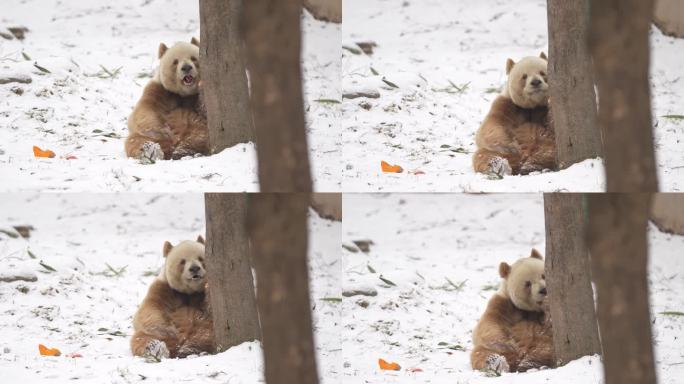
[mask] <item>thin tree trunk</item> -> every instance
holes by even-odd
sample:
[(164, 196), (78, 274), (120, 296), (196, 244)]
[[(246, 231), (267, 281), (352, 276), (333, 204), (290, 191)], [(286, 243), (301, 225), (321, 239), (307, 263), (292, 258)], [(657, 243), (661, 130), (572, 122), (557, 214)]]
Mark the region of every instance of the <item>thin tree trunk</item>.
[(588, 0), (573, 1), (557, 0), (547, 0), (549, 46), (549, 59), (548, 68), (550, 91), (550, 108), (552, 112), (552, 124), (555, 134), (558, 162), (561, 169), (566, 168), (575, 163), (591, 158), (599, 157), (602, 153), (601, 134), (596, 125), (596, 105), (593, 79), (591, 69), (591, 60), (586, 43), (589, 19), (589, 9)]
[(256, 131), (260, 189), (264, 192), (308, 192), (312, 190), (302, 92), (302, 77), (300, 65), (301, 36), (300, 19), (302, 8), (301, 0), (250, 0), (245, 3), (244, 21), (246, 49), (251, 85), (251, 103)]
[(342, 0), (303, 0), (303, 5), (312, 15), (315, 19), (337, 23), (342, 23)]
[(583, 203), (583, 196), (579, 194), (559, 193), (544, 193), (544, 204), (546, 243), (545, 274), (549, 293), (551, 317), (553, 322), (554, 353), (557, 365), (564, 365), (570, 361), (586, 355), (600, 354), (601, 348), (595, 311), (593, 290), (591, 284), (591, 266), (585, 240), (585, 227)]
[(206, 223), (206, 258), (210, 296), (210, 303), (212, 310), (216, 351), (220, 352), (246, 341), (256, 340), (260, 338), (260, 330), (256, 304), (254, 284), (250, 263), (248, 234), (246, 230), (247, 208), (247, 196), (243, 194), (207, 193), (205, 197)]
[(606, 384), (656, 384), (656, 376), (652, 341), (647, 276), (648, 245), (647, 240), (647, 226), (651, 196), (645, 193), (619, 194), (589, 194), (588, 199), (589, 212), (588, 243), (591, 255), (593, 273), (597, 294), (597, 309), (601, 339), (603, 348), (603, 358)]
[(589, 44), (593, 59), (594, 73), (597, 84), (599, 99), (598, 124), (603, 136), (606, 179), (607, 192), (656, 192), (658, 188), (652, 127), (649, 80), (649, 30), (653, 14), (653, 0), (592, 0)]
[(255, 135), (251, 112), (249, 108), (249, 95), (248, 82), (245, 68), (243, 46), (244, 41), (239, 24), (242, 16), (243, 0), (200, 0), (200, 27), (201, 33), (200, 46), (200, 56), (203, 99), (206, 110), (209, 135), (209, 146), (211, 153), (218, 153), (224, 149), (244, 142), (255, 141)]
[(307, 213), (310, 201), (308, 193), (284, 194), (261, 193), (253, 195), (250, 201), (249, 218), (249, 228), (254, 264), (257, 275), (257, 301), (262, 327), (265, 376), (267, 384), (318, 384), (313, 337), (307, 261)]

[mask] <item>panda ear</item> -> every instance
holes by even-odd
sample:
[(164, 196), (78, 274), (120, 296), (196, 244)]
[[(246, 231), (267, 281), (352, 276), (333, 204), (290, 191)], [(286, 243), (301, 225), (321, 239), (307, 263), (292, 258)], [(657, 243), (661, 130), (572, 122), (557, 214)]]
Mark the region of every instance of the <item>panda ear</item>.
[(197, 240), (196, 240), (198, 243), (205, 244), (205, 240), (200, 234), (197, 238)]
[(541, 51), (543, 52), (541, 52), (539, 57), (543, 59), (548, 61), (547, 56), (545, 53), (546, 52)]
[(158, 50), (158, 58), (161, 58), (168, 49), (168, 48), (164, 43), (160, 43)]
[(501, 278), (507, 278), (511, 270), (511, 266), (509, 265), (505, 262), (501, 262), (499, 266), (499, 273)]
[(543, 258), (541, 254), (537, 250), (533, 248), (531, 252), (530, 257), (538, 259), (543, 260)]
[(192, 36), (190, 43), (198, 47), (200, 46), (200, 42), (197, 38), (193, 37)]
[(165, 241), (164, 245), (163, 246), (163, 257), (166, 258), (168, 254), (169, 254), (173, 247), (173, 246), (169, 241)]
[(511, 58), (507, 59), (506, 68), (506, 74), (508, 75), (515, 64), (515, 63)]

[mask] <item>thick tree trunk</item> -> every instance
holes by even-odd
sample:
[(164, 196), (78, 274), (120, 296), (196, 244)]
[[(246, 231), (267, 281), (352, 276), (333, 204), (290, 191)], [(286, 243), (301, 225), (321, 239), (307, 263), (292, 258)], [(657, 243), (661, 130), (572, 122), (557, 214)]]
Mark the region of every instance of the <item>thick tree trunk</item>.
[(589, 20), (589, 6), (587, 0), (575, 1), (547, 0), (549, 44), (549, 57), (548, 70), (550, 90), (550, 108), (552, 112), (552, 124), (555, 134), (559, 167), (563, 169), (583, 160), (600, 156), (602, 151), (600, 130), (596, 126), (596, 100), (591, 69), (591, 60), (586, 43)]
[(212, 311), (216, 350), (220, 352), (246, 341), (256, 340), (260, 338), (260, 331), (252, 272), (250, 264), (248, 235), (246, 230), (247, 208), (247, 198), (245, 194), (209, 193), (205, 195), (206, 225), (206, 258), (210, 296)]
[(308, 192), (312, 190), (302, 92), (302, 77), (300, 65), (301, 36), (300, 19), (302, 8), (301, 0), (250, 0), (245, 3), (244, 24), (247, 59), (251, 84), (251, 103), (256, 131), (260, 189), (264, 192)]
[(544, 193), (544, 206), (546, 237), (546, 249), (545, 270), (550, 302), (555, 356), (557, 365), (563, 365), (582, 356), (601, 353), (591, 280), (591, 266), (585, 240), (585, 227), (583, 203), (583, 196), (579, 194), (559, 193)]
[(644, 193), (631, 194), (588, 194), (589, 217), (588, 234), (588, 243), (591, 255), (593, 273), (597, 294), (597, 309), (601, 339), (603, 348), (603, 358), (606, 384), (656, 384), (655, 366), (651, 332), (647, 274), (648, 245), (647, 240), (647, 226), (651, 195)]
[(599, 99), (598, 124), (602, 132), (606, 175), (607, 192), (656, 192), (658, 187), (655, 161), (651, 114), (649, 79), (649, 29), (653, 15), (653, 0), (592, 0), (589, 45), (593, 58), (594, 74), (598, 89)]
[(242, 16), (243, 0), (200, 0), (200, 27), (201, 31), (200, 54), (203, 100), (206, 109), (209, 134), (209, 146), (211, 153), (218, 153), (224, 149), (244, 142), (255, 141), (255, 135), (251, 112), (249, 108), (249, 92), (244, 60), (243, 39), (239, 23)]
[(307, 261), (307, 213), (310, 201), (308, 194), (285, 194), (259, 193), (251, 196), (249, 214), (249, 227), (253, 258), (257, 277), (257, 301), (262, 327), (262, 342), (264, 354), (265, 376), (267, 384), (318, 384), (313, 337)]

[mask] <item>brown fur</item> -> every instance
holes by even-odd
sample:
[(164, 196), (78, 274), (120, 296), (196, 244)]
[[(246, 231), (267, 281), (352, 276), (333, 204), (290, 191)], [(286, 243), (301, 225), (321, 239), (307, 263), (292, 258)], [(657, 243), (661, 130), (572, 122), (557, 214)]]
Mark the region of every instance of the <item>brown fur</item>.
[(207, 295), (203, 292), (192, 294), (184, 294), (172, 289), (166, 281), (156, 278), (149, 289), (146, 297), (134, 317), (133, 324), (134, 334), (131, 340), (131, 349), (134, 356), (144, 356), (146, 345), (154, 340), (159, 340), (164, 342), (169, 350), (171, 358), (188, 356), (187, 355), (213, 351), (213, 325)]
[[(508, 174), (524, 174), (545, 169), (555, 170), (557, 166), (555, 137), (551, 124), (551, 117), (548, 107), (548, 87), (546, 71), (547, 66), (546, 55), (542, 52), (539, 57), (527, 57), (516, 63), (509, 58), (506, 64), (507, 82), (501, 95), (495, 99), (488, 114), (477, 132), (475, 140), (477, 149), (473, 157), (473, 165), (476, 172), (499, 175)], [(503, 162), (498, 159), (505, 159), (511, 169), (500, 168), (492, 165)]]
[(556, 168), (556, 152), (555, 135), (549, 124), (549, 115), (547, 107), (539, 107), (532, 109), (521, 108), (514, 104), (509, 97), (501, 95), (493, 103), (489, 113), (482, 124), (476, 135), (476, 144), (478, 148), (473, 158), (474, 167), (476, 172), (487, 173), (490, 160), (494, 157), (501, 157), (507, 159), (514, 174), (525, 174), (537, 170)]
[[(128, 120), (129, 135), (125, 144), (126, 153), (129, 157), (140, 158), (142, 145), (147, 142), (158, 143), (162, 150), (164, 159), (177, 159), (190, 155), (198, 154), (209, 155), (206, 113), (200, 96), (199, 49), (199, 41), (193, 37), (190, 44), (180, 42), (169, 48), (164, 43), (160, 44), (158, 52), (160, 64), (154, 79), (144, 89), (143, 94)], [(191, 75), (196, 80), (187, 85), (181, 81), (185, 75)]]
[(145, 88), (141, 97), (128, 121), (128, 125), (130, 133), (125, 144), (126, 153), (130, 157), (138, 158), (143, 143), (150, 141), (159, 143), (166, 159), (177, 159), (187, 155), (198, 153), (205, 155), (209, 155), (208, 140), (208, 132), (206, 118), (200, 109), (199, 96), (195, 95), (183, 97), (177, 94), (167, 91), (159, 82), (151, 81)]
[(544, 312), (533, 312), (520, 310), (514, 306), (511, 300), (496, 293), (490, 301), (473, 334), (474, 349), (471, 354), (471, 364), (473, 369), (481, 370), (486, 368), (486, 359), (493, 354), (498, 354), (504, 356), (510, 367), (510, 371), (517, 371), (522, 372), (532, 368), (538, 368), (544, 366), (552, 366), (554, 362), (551, 324)]

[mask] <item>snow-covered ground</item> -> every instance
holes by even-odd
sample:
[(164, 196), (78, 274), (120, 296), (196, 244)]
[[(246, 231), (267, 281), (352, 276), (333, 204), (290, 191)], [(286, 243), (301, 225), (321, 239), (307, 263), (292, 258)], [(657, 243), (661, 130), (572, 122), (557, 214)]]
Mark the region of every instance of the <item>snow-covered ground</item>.
[[(544, 232), (543, 201), (541, 195), (388, 194), (362, 195), (344, 195), (343, 247), (355, 250), (354, 240), (373, 240), (368, 253), (343, 250), (343, 292), (355, 290), (378, 292), (376, 296), (343, 297), (343, 383), (603, 383), (601, 362), (598, 356), (584, 357), (560, 368), (524, 373), (507, 373), (498, 378), (491, 378), (470, 368), (469, 357), (472, 332), (489, 299), (499, 285), (498, 264), (502, 261), (512, 262), (528, 254), (534, 246), (543, 253), (545, 238)], [(684, 317), (660, 314), (665, 311), (683, 311), (684, 269), (684, 237), (660, 233), (652, 224), (649, 229), (650, 253), (649, 277), (655, 347), (659, 382), (663, 384), (678, 384), (684, 375)], [(400, 371), (381, 371), (378, 365), (379, 358), (402, 365)]]
[[(163, 361), (157, 364), (151, 364), (131, 355), (129, 347), (132, 317), (163, 262), (161, 248), (165, 239), (175, 243), (184, 239), (193, 239), (205, 229), (203, 198), (201, 194), (158, 194), (0, 194), (0, 259), (4, 268), (0, 272), (0, 370), (2, 383), (60, 383), (71, 382), (94, 383), (238, 383), (251, 384), (263, 382), (261, 348), (258, 342), (245, 343), (218, 355)], [(340, 303), (320, 299), (339, 296), (341, 283), (340, 242), (341, 223), (321, 219), (314, 212), (309, 217), (310, 239), (310, 266), (313, 310), (319, 368), (323, 383), (336, 383), (341, 371), (340, 330)], [(60, 349), (63, 355), (74, 353), (82, 354), (81, 358), (39, 356), (38, 343)], [(2, 282), (5, 277), (19, 273), (37, 277), (37, 281)], [(31, 225), (35, 228), (27, 239), (18, 236), (12, 226)]]
[[(124, 155), (123, 145), (127, 132), (126, 121), (155, 67), (159, 42), (189, 41), (192, 36), (199, 36), (199, 2), (176, 0), (125, 0), (113, 2), (104, 0), (8, 0), (3, 2), (0, 18), (0, 31), (8, 34), (7, 27), (23, 26), (29, 29), (23, 41), (0, 38), (0, 78), (12, 75), (29, 76), (33, 82), (0, 84), (0, 175), (3, 190), (97, 191), (258, 191), (255, 148), (253, 144), (241, 144), (210, 157), (176, 161), (162, 161), (152, 165), (142, 165)], [(302, 21), (304, 36), (302, 56), (306, 115), (314, 188), (319, 191), (339, 191), (341, 187), (340, 164), (341, 156), (340, 105), (319, 100), (340, 100), (340, 25), (316, 21), (306, 11)], [(32, 150), (33, 145), (54, 151), (58, 157), (50, 159), (35, 159)]]
[[(366, 191), (406, 192), (411, 191), (499, 191), (506, 192), (563, 191), (599, 191), (605, 189), (602, 161), (597, 159), (588, 160), (559, 172), (525, 176), (508, 176), (501, 180), (491, 180), (472, 171), (471, 155), (475, 149), (474, 135), (505, 79), (505, 61), (510, 57), (517, 61), (522, 57), (547, 52), (546, 0), (512, 2), (503, 0), (455, 1), (430, 0), (416, 1), (369, 0), (344, 0), (344, 19), (342, 31), (343, 55), (342, 65), (343, 93), (376, 92), (378, 98), (363, 97), (343, 100), (343, 190), (351, 192)], [(660, 189), (664, 191), (684, 190), (684, 119), (667, 119), (663, 115), (684, 115), (684, 73), (681, 67), (681, 54), (684, 50), (684, 39), (667, 38), (654, 27), (651, 34), (652, 52), (652, 99)], [(399, 174), (382, 174), (380, 164), (381, 160), (402, 166), (406, 172)], [(377, 45), (370, 55), (359, 52), (358, 42), (372, 42)]]

